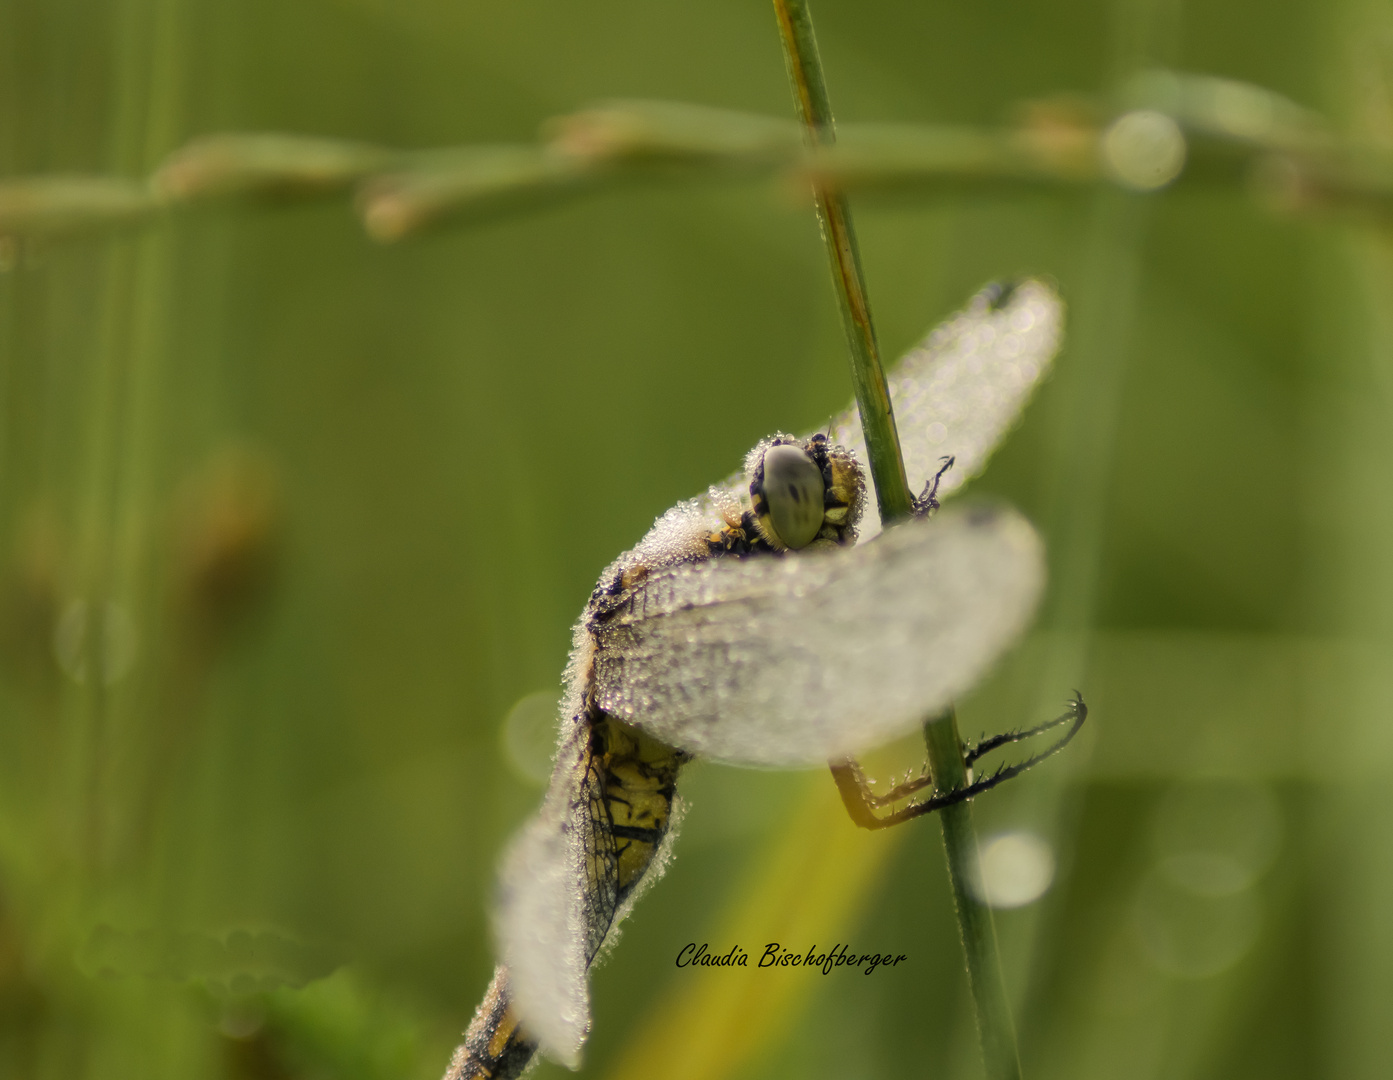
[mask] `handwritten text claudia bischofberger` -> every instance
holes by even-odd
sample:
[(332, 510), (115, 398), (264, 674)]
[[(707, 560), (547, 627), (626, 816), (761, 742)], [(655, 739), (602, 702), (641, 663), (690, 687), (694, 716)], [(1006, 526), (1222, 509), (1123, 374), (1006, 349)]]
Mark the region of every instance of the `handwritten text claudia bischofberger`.
[(799, 967), (820, 968), (824, 974), (830, 974), (834, 968), (863, 969), (866, 975), (881, 967), (893, 967), (907, 960), (906, 954), (853, 953), (843, 944), (834, 945), (830, 950), (820, 951), (816, 945), (809, 947), (805, 953), (788, 949), (776, 941), (766, 945), (757, 962), (751, 966), (750, 954), (737, 945), (722, 953), (713, 953), (707, 944), (688, 943), (681, 948), (676, 959), (676, 967), (741, 967), (772, 968)]

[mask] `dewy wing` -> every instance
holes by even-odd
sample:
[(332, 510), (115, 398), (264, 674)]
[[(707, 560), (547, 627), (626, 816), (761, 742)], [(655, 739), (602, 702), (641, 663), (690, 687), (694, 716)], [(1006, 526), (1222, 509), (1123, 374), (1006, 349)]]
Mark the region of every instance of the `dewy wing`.
[[(937, 472), (942, 456), (953, 455), (955, 465), (943, 475), (937, 494), (943, 500), (982, 472), (994, 450), (1009, 432), (1048, 371), (1062, 341), (1064, 308), (1056, 292), (1041, 281), (1028, 279), (1011, 286), (990, 285), (974, 296), (962, 310), (934, 329), (896, 364), (888, 380), (908, 478), (915, 492)], [(833, 419), (830, 439), (864, 461), (866, 450), (858, 413), (854, 404)], [(881, 531), (871, 499), (871, 513), (860, 529), (862, 543)]]
[[(1025, 519), (1005, 507), (968, 509), (902, 525), (871, 543), (852, 546), (881, 532), (878, 520), (859, 521), (866, 498), (857, 456), (864, 453), (859, 423), (850, 409), (823, 435), (766, 438), (748, 455), (744, 474), (664, 513), (637, 546), (607, 567), (577, 625), (562, 709), (557, 763), (542, 809), (512, 843), (503, 861), (495, 925), (503, 962), (446, 1075), (448, 1080), (506, 1080), (522, 1073), (537, 1049), (574, 1068), (589, 1029), (588, 968), (614, 940), (617, 927), (642, 888), (656, 879), (667, 856), (680, 808), (675, 787), (680, 766), (698, 753), (733, 763), (773, 766), (809, 764), (874, 746), (910, 729), (972, 684), (1025, 627), (1043, 586), (1042, 545)], [(988, 288), (908, 355), (889, 379), (910, 478), (920, 484), (939, 471), (941, 456), (956, 455), (957, 465), (941, 479), (941, 496), (981, 470), (1045, 373), (1061, 338), (1062, 304), (1046, 285), (1028, 280), (1012, 289)]]
[(653, 574), (636, 590), (633, 613), (595, 629), (594, 688), (600, 709), (694, 755), (737, 764), (796, 767), (848, 756), (910, 732), (975, 683), (1003, 647), (1021, 632), (1044, 583), (1043, 557), (1037, 536), (1022, 516), (1003, 508), (978, 507), (895, 529), (881, 539), (846, 552), (781, 559), (714, 559), (695, 567), (670, 568)]

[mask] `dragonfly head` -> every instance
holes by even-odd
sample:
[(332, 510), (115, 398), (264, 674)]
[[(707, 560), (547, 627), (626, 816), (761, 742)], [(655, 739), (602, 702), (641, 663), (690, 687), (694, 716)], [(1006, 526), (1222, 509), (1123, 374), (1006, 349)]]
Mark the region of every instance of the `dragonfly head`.
[(843, 545), (853, 542), (864, 499), (864, 482), (861, 470), (853, 455), (820, 433), (804, 441), (780, 433), (761, 441), (745, 460), (751, 508), (760, 536), (775, 550), (799, 550), (821, 540)]

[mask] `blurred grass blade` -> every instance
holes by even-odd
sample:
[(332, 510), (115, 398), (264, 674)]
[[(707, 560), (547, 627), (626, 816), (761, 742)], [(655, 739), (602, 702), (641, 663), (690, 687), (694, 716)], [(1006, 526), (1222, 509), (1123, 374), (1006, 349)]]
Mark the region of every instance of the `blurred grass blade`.
[(1269, 209), (1287, 213), (1349, 209), (1385, 218), (1393, 208), (1393, 150), (1385, 144), (1352, 140), (1336, 133), (1325, 117), (1267, 88), (1236, 80), (1164, 69), (1149, 69), (1138, 74), (1124, 85), (1118, 99), (1125, 109), (1158, 111), (1174, 119), (1191, 143), (1196, 167), (1186, 170), (1207, 181), (1235, 181), (1250, 188)]
[(1197, 75), (1166, 69), (1150, 69), (1137, 74), (1125, 84), (1119, 96), (1124, 110), (1153, 109), (1166, 113), (1192, 133), (1272, 149), (1324, 149), (1333, 137), (1325, 118), (1279, 94), (1253, 84), (1213, 76)]
[(877, 191), (903, 189), (958, 190), (980, 192), (996, 187), (1071, 185), (1096, 182), (1100, 177), (1097, 131), (1083, 126), (1032, 127), (991, 129), (943, 126), (862, 124), (846, 126), (838, 145), (813, 152), (806, 167), (812, 181), (844, 191)]
[(172, 154), (157, 170), (151, 182), (158, 193), (179, 200), (240, 196), (287, 197), (320, 195), (343, 191), (367, 175), (390, 167), (404, 157), (402, 152), (359, 142), (274, 133), (229, 133), (198, 138)]
[(110, 177), (56, 175), (22, 178), (0, 181), (0, 235), (65, 234), (95, 231), (137, 223), (157, 212), (161, 205), (144, 184), (136, 181)]
[[(635, 100), (605, 102), (546, 122), (540, 144), (486, 145), (408, 152), (356, 141), (271, 133), (227, 133), (198, 138), (167, 157), (146, 186), (138, 181), (97, 176), (36, 176), (0, 182), (0, 233), (92, 233), (148, 219), (163, 203), (232, 198), (285, 199), (332, 195), (356, 188), (368, 232), (379, 240), (396, 240), (449, 220), (467, 222), (534, 210), (598, 186), (688, 178), (698, 180), (782, 174), (795, 185), (821, 191), (836, 236), (846, 215), (832, 205), (846, 193), (901, 193), (918, 198), (1090, 185), (1109, 180), (1136, 191), (1156, 191), (1184, 175), (1210, 184), (1248, 186), (1272, 209), (1288, 213), (1340, 209), (1386, 216), (1393, 201), (1393, 148), (1336, 136), (1321, 116), (1261, 87), (1226, 79), (1153, 69), (1132, 79), (1113, 105), (1076, 98), (1047, 99), (1021, 108), (1021, 123), (998, 127), (898, 124), (848, 124), (834, 141), (829, 116), (813, 123), (819, 134), (804, 147), (798, 124), (776, 117), (676, 102)], [(847, 248), (844, 272), (853, 276), (854, 251)]]
[(675, 163), (719, 168), (768, 167), (795, 159), (803, 148), (799, 127), (791, 121), (750, 113), (675, 102), (640, 100), (621, 100), (601, 103), (572, 114), (554, 118), (544, 126), (543, 134), (558, 151), (592, 162), (631, 163)]
[(1333, 147), (1328, 154), (1275, 153), (1258, 156), (1247, 173), (1250, 187), (1268, 209), (1285, 214), (1318, 214), (1336, 211), (1385, 222), (1393, 213), (1393, 150), (1383, 146), (1342, 144)]
[(390, 243), (447, 220), (474, 221), (506, 213), (534, 209), (572, 197), (594, 187), (597, 178), (583, 162), (539, 146), (502, 145), (449, 150), (417, 157), (412, 167), (370, 179), (362, 188), (357, 199), (366, 230), (375, 239)]

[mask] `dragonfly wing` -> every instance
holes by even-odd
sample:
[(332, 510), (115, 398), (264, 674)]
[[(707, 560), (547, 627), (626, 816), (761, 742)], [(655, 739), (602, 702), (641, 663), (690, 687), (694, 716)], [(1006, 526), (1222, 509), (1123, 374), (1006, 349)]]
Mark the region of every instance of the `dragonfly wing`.
[(595, 620), (594, 683), (599, 707), (688, 752), (732, 763), (782, 767), (812, 764), (866, 749), (911, 730), (977, 681), (987, 667), (1023, 630), (1043, 588), (1043, 547), (1028, 521), (1010, 508), (977, 506), (942, 512), (929, 521), (908, 523), (853, 549), (778, 558), (719, 559), (656, 571), (612, 612)]
[(575, 1069), (580, 1064), (580, 1051), (590, 1028), (586, 967), (602, 942), (616, 906), (613, 835), (602, 826), (603, 807), (585, 725), (577, 721), (561, 747), (548, 794), (540, 813), (516, 836), (503, 860), (495, 922), (501, 953), (509, 969), (515, 1009), (524, 1027), (548, 1056)]
[[(965, 308), (937, 327), (893, 368), (887, 379), (911, 489), (916, 495), (939, 468), (943, 456), (954, 455), (956, 462), (940, 483), (939, 498), (951, 493), (983, 470), (989, 457), (1013, 424), (1048, 370), (1062, 339), (1063, 303), (1053, 289), (1038, 280), (1024, 280), (1008, 291), (989, 285), (970, 300)], [(861, 463), (868, 460), (857, 408), (853, 405), (832, 421), (831, 440), (854, 451)], [(877, 516), (868, 512), (859, 530), (863, 541), (881, 531)]]

